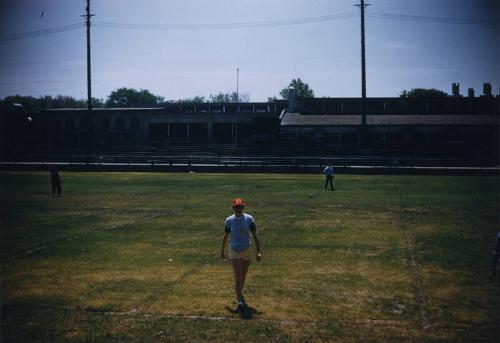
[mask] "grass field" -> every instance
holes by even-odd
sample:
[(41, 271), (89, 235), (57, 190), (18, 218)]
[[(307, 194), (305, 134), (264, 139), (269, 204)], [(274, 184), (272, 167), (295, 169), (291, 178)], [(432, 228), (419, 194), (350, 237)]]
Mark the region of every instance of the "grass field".
[[(1, 341), (82, 341), (224, 341), (449, 342), (500, 341), (500, 299), (498, 287), (488, 279), (494, 234), (500, 227), (500, 177), (390, 176), (337, 175), (337, 191), (322, 190), (322, 175), (106, 173), (62, 173), (63, 198), (49, 197), (49, 174), (42, 172), (2, 172), (1, 177)], [(263, 261), (251, 265), (245, 289), (246, 301), (258, 311), (250, 320), (241, 319), (225, 307), (235, 307), (232, 272), (229, 264), (219, 258), (224, 219), (231, 214), (230, 199), (237, 196), (247, 199), (247, 211), (255, 217), (263, 248)]]

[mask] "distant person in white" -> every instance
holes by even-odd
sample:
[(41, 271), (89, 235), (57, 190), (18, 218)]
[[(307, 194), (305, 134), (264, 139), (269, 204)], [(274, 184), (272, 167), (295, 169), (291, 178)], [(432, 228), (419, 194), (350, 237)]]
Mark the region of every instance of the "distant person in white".
[(235, 290), (238, 304), (237, 311), (241, 313), (249, 308), (242, 293), (244, 286), (247, 272), (249, 268), (250, 262), (252, 256), (250, 239), (249, 234), (251, 231), (256, 248), (256, 260), (260, 261), (262, 256), (261, 251), (260, 244), (254, 219), (251, 215), (244, 213), (245, 201), (240, 198), (232, 199), (232, 207), (234, 214), (226, 218), (221, 253), (221, 259), (225, 260), (225, 247), (230, 236), (230, 247), (229, 251), (232, 268), (234, 273), (235, 283)]
[(324, 187), (326, 191), (328, 184), (330, 184), (330, 188), (333, 192), (334, 188), (333, 184), (334, 174), (334, 169), (330, 162), (327, 167), (324, 168), (323, 173), (325, 176), (326, 177), (325, 181), (325, 185)]

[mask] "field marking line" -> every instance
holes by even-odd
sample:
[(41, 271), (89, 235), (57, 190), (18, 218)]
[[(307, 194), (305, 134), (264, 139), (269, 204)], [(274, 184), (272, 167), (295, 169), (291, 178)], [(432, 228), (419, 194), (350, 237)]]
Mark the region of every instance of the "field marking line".
[[(94, 309), (55, 308), (58, 310), (71, 313), (99, 314), (106, 316), (147, 318), (158, 319), (184, 319), (195, 320), (218, 321), (243, 321), (264, 323), (280, 325), (320, 325), (325, 326), (336, 323), (346, 327), (350, 326), (361, 327), (411, 328), (420, 329), (417, 327), (409, 326), (407, 322), (370, 318), (363, 320), (356, 321), (340, 320), (333, 320), (329, 321), (300, 319), (285, 319), (253, 318), (249, 320), (242, 319), (238, 316), (220, 316), (198, 315), (175, 313), (141, 313), (137, 308), (127, 311), (102, 311)], [(471, 324), (467, 322), (454, 322), (454, 325), (443, 325), (431, 324), (426, 328), (441, 329), (455, 329), (468, 330)], [(495, 329), (492, 327), (486, 327), (489, 329)], [(415, 321), (408, 321), (411, 323)]]
[[(100, 314), (108, 316), (137, 317), (160, 319), (165, 318), (176, 318), (197, 320), (218, 321), (224, 320), (233, 321), (245, 321), (237, 316), (221, 316), (195, 315), (175, 313), (165, 313), (161, 314), (157, 313), (141, 313), (136, 307), (129, 311), (105, 311), (78, 309), (64, 308), (62, 310), (67, 312), (96, 314)], [(327, 325), (333, 322), (332, 321), (289, 319), (275, 319), (255, 318), (255, 317), (248, 321), (287, 325)], [(355, 322), (343, 321), (339, 321), (339, 323), (358, 326), (373, 326), (396, 327), (407, 327), (407, 326), (396, 321), (375, 319), (366, 319), (368, 320)]]
[(403, 195), (400, 187), (399, 192), (399, 217), (400, 223), (406, 238), (407, 262), (413, 276), (413, 291), (416, 304), (418, 308), (423, 329), (427, 329), (431, 326), (428, 319), (426, 307), (426, 303), (420, 273), (420, 269), (415, 257), (415, 238), (408, 224), (408, 214), (406, 208), (403, 203)]

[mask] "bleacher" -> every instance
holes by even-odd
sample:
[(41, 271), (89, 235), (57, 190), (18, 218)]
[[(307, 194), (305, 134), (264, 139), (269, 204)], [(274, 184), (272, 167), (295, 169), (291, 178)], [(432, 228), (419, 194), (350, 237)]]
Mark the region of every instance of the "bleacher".
[(200, 164), (225, 166), (230, 165), (248, 166), (253, 165), (271, 166), (275, 165), (295, 167), (300, 166), (323, 165), (330, 162), (340, 166), (358, 165), (363, 166), (477, 166), (494, 165), (493, 161), (487, 157), (481, 156), (453, 155), (448, 152), (444, 153), (436, 149), (418, 149), (408, 150), (408, 147), (393, 147), (375, 148), (353, 144), (347, 145), (310, 141), (302, 141), (298, 139), (279, 137), (273, 140), (263, 141), (248, 139), (233, 141), (188, 140), (184, 139), (143, 142), (137, 142), (134, 136), (115, 135), (95, 139), (94, 144), (90, 146), (79, 141), (67, 141), (49, 144), (49, 148), (17, 152), (15, 161), (50, 162), (63, 162), (74, 163), (79, 162), (108, 163), (178, 164), (193, 165)]

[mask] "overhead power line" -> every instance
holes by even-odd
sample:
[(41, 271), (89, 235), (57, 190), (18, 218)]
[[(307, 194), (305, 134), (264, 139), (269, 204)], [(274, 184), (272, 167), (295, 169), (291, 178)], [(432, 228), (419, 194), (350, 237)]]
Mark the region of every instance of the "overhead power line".
[(367, 14), (367, 16), (373, 18), (393, 20), (401, 21), (433, 23), (448, 24), (475, 25), (500, 25), (500, 21), (498, 20), (477, 19), (469, 18), (445, 17), (427, 16), (409, 15), (388, 13), (378, 12), (371, 12)]
[(324, 16), (299, 18), (291, 19), (250, 22), (215, 24), (150, 24), (128, 23), (99, 22), (97, 21), (93, 23), (93, 27), (104, 28), (126, 29), (139, 30), (211, 30), (234, 29), (249, 28), (272, 27), (287, 26), (304, 24), (317, 23), (336, 20), (356, 18), (358, 13), (354, 12), (351, 12), (349, 13), (343, 13)]
[[(276, 20), (249, 22), (217, 24), (152, 24), (130, 23), (98, 22), (94, 22), (93, 26), (100, 28), (122, 29), (135, 30), (215, 30), (232, 29), (255, 28), (272, 27), (289, 26), (324, 22), (347, 19), (353, 19), (359, 17), (356, 12), (341, 13), (323, 16)], [(377, 12), (370, 12), (365, 15), (370, 18), (399, 21), (448, 24), (467, 25), (479, 25), (500, 26), (500, 20), (495, 20), (449, 17), (424, 16)], [(81, 29), (86, 26), (84, 22), (78, 22), (72, 24), (54, 27), (46, 29), (33, 31), (9, 34), (0, 34), (0, 42), (14, 40), (32, 38)]]
[(0, 81), (0, 85), (7, 85), (26, 84), (39, 84), (58, 83), (80, 83), (83, 81), (81, 80), (45, 80), (41, 81)]
[(9, 34), (0, 34), (0, 41), (8, 41), (13, 40), (30, 38), (48, 35), (58, 33), (74, 30), (80, 29), (84, 27), (84, 22), (78, 22), (73, 24), (61, 26), (54, 27), (46, 29), (19, 33)]
[(9, 68), (13, 66), (22, 66), (45, 65), (53, 65), (70, 64), (74, 62), (82, 63), (81, 57), (77, 58), (73, 57), (71, 58), (65, 58), (57, 59), (43, 60), (35, 59), (30, 61), (28, 60), (9, 61), (1, 64), (0, 69), (4, 68)]
[[(323, 16), (298, 18), (293, 19), (275, 20), (252, 22), (231, 23), (219, 24), (152, 24), (130, 23), (102, 22), (94, 22), (94, 26), (100, 28), (106, 28), (136, 30), (211, 30), (234, 29), (250, 28), (273, 27), (298, 25), (331, 21), (357, 18), (358, 14), (355, 12), (342, 13)], [(500, 25), (500, 21), (493, 20), (447, 17), (409, 15), (377, 12), (372, 12), (366, 15), (372, 18), (401, 21), (448, 24), (485, 25)]]

